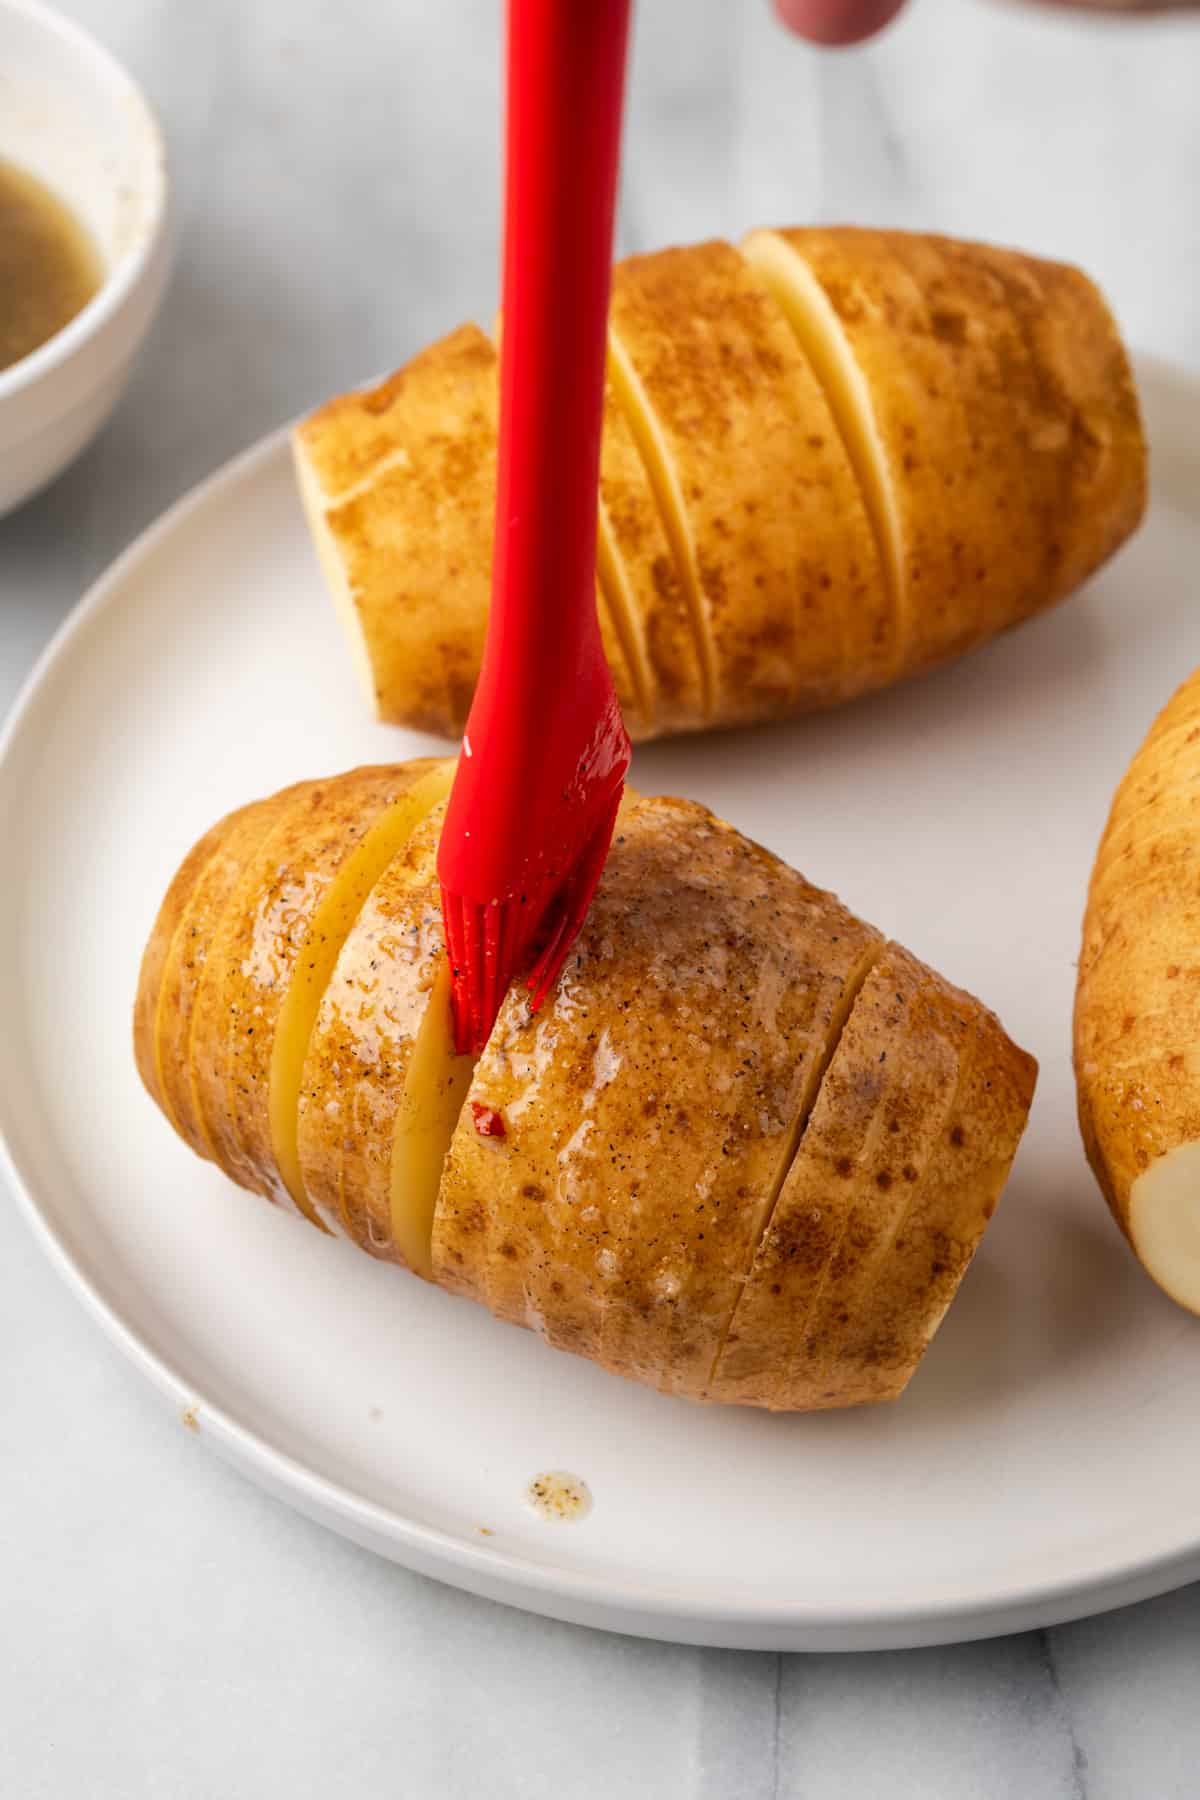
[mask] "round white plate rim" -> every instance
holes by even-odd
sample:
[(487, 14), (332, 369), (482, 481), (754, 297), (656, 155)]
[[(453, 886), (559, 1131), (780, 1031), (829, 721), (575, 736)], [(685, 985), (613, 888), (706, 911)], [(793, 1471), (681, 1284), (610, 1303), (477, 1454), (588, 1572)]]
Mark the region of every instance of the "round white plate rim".
[[(835, 1610), (794, 1601), (768, 1606), (732, 1589), (723, 1599), (631, 1582), (615, 1587), (610, 1578), (584, 1570), (546, 1567), (501, 1547), (478, 1546), (367, 1499), (282, 1450), (229, 1409), (209, 1402), (163, 1352), (125, 1319), (42, 1208), (13, 1148), (5, 1095), (0, 1091), (0, 1160), (22, 1213), (56, 1269), (109, 1337), (177, 1408), (195, 1409), (203, 1422), (202, 1435), (232, 1464), (276, 1496), (352, 1540), (409, 1567), (528, 1610), (635, 1635), (745, 1648), (864, 1649), (952, 1642), (1051, 1625), (1158, 1595), (1200, 1576), (1200, 1525), (1187, 1537), (1123, 1564), (1076, 1568), (1062, 1579), (1012, 1591), (970, 1591), (941, 1596), (926, 1605), (843, 1604)], [(196, 513), (222, 501), (282, 457), (290, 456), (288, 425), (241, 452), (179, 499), (133, 541), (92, 585), (50, 640), (26, 680), (0, 733), (0, 786), (41, 689), (95, 619), (118, 598), (129, 575)], [(1185, 390), (1200, 411), (1200, 382), (1195, 371), (1163, 358), (1141, 355), (1136, 360), (1143, 384)]]

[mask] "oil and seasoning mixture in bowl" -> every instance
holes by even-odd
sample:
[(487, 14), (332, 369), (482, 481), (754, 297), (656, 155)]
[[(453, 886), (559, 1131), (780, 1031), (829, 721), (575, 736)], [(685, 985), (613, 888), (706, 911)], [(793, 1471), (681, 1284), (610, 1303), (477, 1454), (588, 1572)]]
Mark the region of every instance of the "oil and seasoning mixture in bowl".
[(33, 175), (0, 158), (0, 371), (29, 355), (70, 322), (95, 294), (105, 277), (101, 261), (87, 231), (62, 202)]

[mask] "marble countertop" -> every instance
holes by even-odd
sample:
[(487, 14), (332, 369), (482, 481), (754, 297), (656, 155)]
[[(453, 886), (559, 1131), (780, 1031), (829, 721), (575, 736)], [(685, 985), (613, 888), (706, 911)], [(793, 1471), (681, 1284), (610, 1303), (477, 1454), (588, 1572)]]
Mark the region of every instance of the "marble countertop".
[[(9, 1205), (0, 1207), (0, 1791), (16, 1800), (246, 1800), (260, 1796), (650, 1796), (708, 1800), (914, 1796), (924, 1800), (1190, 1800), (1200, 1788), (1200, 1589), (1052, 1631), (966, 1647), (854, 1657), (739, 1655), (611, 1638), (527, 1617), (388, 1567), (254, 1492), (180, 1430), (78, 1309)], [(168, 7), (151, 0), (73, 0), (65, 7), (127, 59), (161, 110), (172, 148), (181, 240), (176, 282), (127, 400), (102, 440), (48, 494), (0, 526), (0, 710), (83, 587), (165, 505), (230, 454), (321, 396), (398, 361), (460, 317), (490, 315), (497, 251), (498, 0), (255, 0)], [(907, 224), (996, 238), (1080, 261), (1103, 282), (1133, 343), (1200, 365), (1200, 216), (1192, 189), (1200, 164), (1200, 17), (1120, 21), (963, 0), (923, 0), (875, 47), (827, 57), (786, 39), (760, 0), (642, 0), (638, 27), (621, 229), (623, 250), (813, 217)]]

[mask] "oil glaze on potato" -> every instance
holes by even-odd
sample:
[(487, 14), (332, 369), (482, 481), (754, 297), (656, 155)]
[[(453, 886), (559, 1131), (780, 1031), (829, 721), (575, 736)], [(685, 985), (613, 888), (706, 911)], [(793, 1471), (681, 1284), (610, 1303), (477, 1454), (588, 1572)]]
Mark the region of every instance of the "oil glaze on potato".
[[(453, 1056), (435, 861), (440, 819), (428, 764), (353, 771), (247, 808), (183, 864), (151, 940), (135, 1011), (139, 1066), (160, 1105), (169, 1070), (145, 1056), (146, 1020), (158, 1017), (166, 940), (179, 940), (182, 920), (203, 920), (210, 939), (193, 947), (202, 977), (188, 1053), (217, 1161), (237, 1181), (277, 1198), (296, 1195), (282, 1173), (281, 1146), (294, 1140), (306, 1211), (360, 1243), (572, 1351), (670, 1394), (796, 1410), (895, 1397), (911, 1377), (984, 1231), (1024, 1126), (1035, 1070), (987, 1011), (693, 801), (628, 796), (594, 906), (556, 987), (537, 1016), (514, 988), (477, 1065)], [(210, 872), (236, 834), (243, 861), (223, 879), (224, 907), (197, 907)], [(269, 1039), (294, 1032), (301, 1076), (281, 1087)], [(368, 893), (359, 891), (363, 860), (386, 826), (397, 836)], [(332, 918), (335, 940), (322, 965), (307, 954)]]

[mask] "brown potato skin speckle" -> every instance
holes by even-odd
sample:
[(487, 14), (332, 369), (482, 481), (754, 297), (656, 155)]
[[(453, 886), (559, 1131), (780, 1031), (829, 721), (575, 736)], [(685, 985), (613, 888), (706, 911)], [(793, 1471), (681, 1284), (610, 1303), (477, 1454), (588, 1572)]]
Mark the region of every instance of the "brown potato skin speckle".
[[(614, 271), (610, 322), (638, 375), (668, 450), (684, 500), (683, 532), (693, 548), (702, 614), (702, 659), (712, 664), (715, 680), (713, 724), (737, 725), (824, 707), (843, 697), (844, 638), (851, 622), (879, 615), (880, 638), (886, 645), (890, 626), (875, 542), (853, 473), (814, 374), (773, 297), (744, 258), (727, 243), (715, 242), (628, 259)], [(861, 669), (854, 673), (863, 686), (875, 684)]]
[[(479, 328), (467, 324), (429, 348), (376, 388), (335, 397), (296, 429), (292, 447), (315, 495), (336, 549), (340, 572), (369, 650), (379, 716), (452, 739), (462, 735), (480, 666), (490, 592), (497, 450), (498, 360), (494, 345)], [(637, 736), (638, 706), (620, 648), (603, 606), (598, 609), (604, 643), (629, 729)]]
[(210, 938), (197, 994), (191, 1038), (192, 1071), (207, 1134), (223, 1167), (240, 1183), (291, 1205), (274, 1159), (268, 1113), (268, 1082), (276, 1021), (310, 923), (335, 874), (378, 817), (405, 788), (435, 765), (428, 759), (402, 767), (364, 767), (326, 781), (303, 783), (266, 805), (272, 810), (268, 827), (255, 851), (246, 856), (223, 918)]
[[(1130, 363), (1102, 295), (1079, 270), (1016, 252), (920, 234), (832, 227), (782, 230), (828, 299), (869, 395), (900, 533), (894, 569), (873, 528), (825, 392), (777, 300), (745, 256), (719, 241), (631, 259), (613, 272), (612, 332), (649, 399), (682, 499), (682, 519), (652, 490), (645, 457), (610, 381), (600, 474), (602, 532), (622, 577), (602, 582), (601, 629), (628, 729), (635, 739), (755, 722), (839, 704), (958, 656), (1073, 592), (1136, 528), (1146, 504), (1146, 452)], [(335, 398), (297, 428), (294, 443), (303, 491), (331, 587), (354, 611), (380, 717), (452, 738), (460, 736), (480, 666), (489, 596), (496, 457), (496, 349), (476, 326), (461, 326), (374, 390)], [(685, 569), (671, 544), (670, 521), (690, 544), (701, 606), (692, 618)]]
[(446, 807), (441, 803), (421, 823), (375, 885), (343, 947), (318, 1013), (302, 1078), (299, 1112), (299, 1156), (307, 1191), (324, 1214), (339, 1218), (354, 1242), (383, 1260), (400, 1260), (392, 1240), (390, 1189), (392, 1134), (412, 1048), (437, 968), (444, 955), (436, 851)]
[(822, 1056), (843, 984), (877, 934), (851, 917), (840, 904), (693, 802), (644, 798), (627, 813), (590, 915), (554, 996), (530, 1019), (522, 993), (511, 991), (475, 1077), (469, 1100), (500, 1113), (507, 1131), (500, 1145), (479, 1138), (466, 1109), (448, 1156), (434, 1232), (434, 1268), (501, 1316), (535, 1327), (549, 1341), (669, 1391), (700, 1393), (763, 1220), (761, 1210), (799, 1109), (808, 1071)]
[(1052, 604), (1079, 586), (1136, 528), (1146, 505), (1146, 454), (1132, 374), (1116, 327), (1097, 288), (1075, 268), (989, 246), (909, 233), (843, 227), (781, 230), (824, 289), (866, 379), (900, 515), (900, 673), (915, 673), (951, 658)]
[[(202, 1156), (219, 1160), (217, 1147), (207, 1122), (201, 1083), (196, 1078), (193, 1050), (198, 999), (202, 991), (209, 955), (226, 918), (246, 864), (273, 827), (279, 812), (294, 789), (230, 814), (214, 853), (197, 873), (191, 896), (162, 970), (159, 1000), (156, 1007), (164, 1111), (186, 1142)], [(143, 970), (144, 991), (148, 993), (153, 979), (153, 970)]]
[(1200, 1136), (1200, 673), (1186, 680), (1156, 719), (1115, 794), (1097, 854), (1085, 911), (1074, 1015), (1074, 1050), (1080, 1125), (1089, 1161), (1122, 1232), (1130, 1236), (1130, 1197), (1134, 1181), (1158, 1158)]
[[(433, 1229), (433, 1280), (613, 1371), (679, 1396), (797, 1410), (894, 1397), (915, 1369), (989, 1219), (1026, 1119), (1035, 1069), (987, 1011), (695, 802), (629, 795), (593, 908), (554, 992), (532, 1018), (523, 989), (511, 991), (477, 1069), (445, 1160)], [(163, 1039), (164, 1069), (187, 1087), (189, 1051), (210, 1149), (241, 1185), (277, 1195), (264, 1141), (272, 1027), (297, 966), (297, 935), (378, 811), (430, 766), (419, 763), (301, 784), (226, 821), (189, 857), (171, 888), (145, 960), (136, 1008), (139, 1061), (170, 962), (159, 942), (203, 929), (187, 956), (199, 971), (192, 1032)], [(442, 954), (436, 860), (440, 813), (426, 815), (377, 880), (343, 943), (319, 1009), (301, 1082), (298, 1147), (309, 1200), (373, 1255), (391, 1257), (390, 1169), (396, 1108)]]
[(134, 1012), (133, 1037), (135, 1059), (143, 1084), (159, 1108), (170, 1113), (159, 1072), (158, 1028), (161, 992), (170, 966), (176, 982), (182, 938), (199, 884), (233, 824), (234, 814), (217, 822), (191, 849), (177, 871), (162, 902), (143, 955)]

